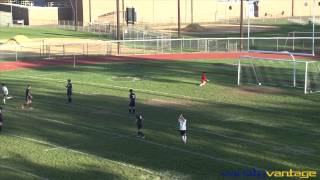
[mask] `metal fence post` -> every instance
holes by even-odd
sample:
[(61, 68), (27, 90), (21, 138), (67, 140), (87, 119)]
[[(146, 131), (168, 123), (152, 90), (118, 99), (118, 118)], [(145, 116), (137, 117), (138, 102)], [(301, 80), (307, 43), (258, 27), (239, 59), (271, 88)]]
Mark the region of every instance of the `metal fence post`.
[(216, 53), (218, 50), (218, 40), (216, 38), (215, 43), (216, 41)]
[(307, 94), (308, 86), (308, 62), (306, 62), (305, 65), (305, 81), (304, 90), (304, 94)]
[(18, 56), (17, 47), (15, 47), (15, 58), (17, 62), (18, 60)]
[(209, 44), (209, 40), (207, 39), (206, 38), (206, 43), (205, 52), (209, 52), (208, 49)]
[(89, 54), (89, 43), (87, 41), (87, 50), (86, 48), (87, 52), (87, 57)]
[(238, 76), (237, 83), (238, 87), (240, 84), (241, 78), (240, 80), (241, 74), (241, 62), (239, 58), (238, 63)]
[(295, 48), (295, 32), (293, 32), (292, 43), (292, 49), (294, 52)]

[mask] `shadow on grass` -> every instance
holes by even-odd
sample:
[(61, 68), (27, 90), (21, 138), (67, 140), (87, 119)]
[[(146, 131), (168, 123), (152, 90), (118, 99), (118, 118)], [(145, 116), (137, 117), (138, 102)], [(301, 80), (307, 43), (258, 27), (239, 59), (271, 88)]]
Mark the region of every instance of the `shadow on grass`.
[[(311, 148), (317, 153), (320, 146), (309, 140), (319, 136), (304, 133), (312, 130), (313, 126), (317, 126), (317, 119), (314, 117), (318, 106), (310, 106), (310, 114), (306, 114), (299, 106), (304, 107), (308, 104), (304, 101), (294, 103), (282, 104), (280, 108), (269, 106), (270, 102), (263, 102), (259, 105), (253, 104), (249, 105), (208, 101), (203, 101), (190, 107), (165, 105), (161, 106), (156, 106), (139, 103), (155, 97), (160, 98), (179, 98), (168, 95), (160, 95), (155, 93), (137, 92), (139, 99), (136, 110), (145, 114), (145, 132), (147, 136), (146, 140), (135, 139), (136, 131), (133, 118), (127, 115), (127, 89), (123, 89), (101, 86), (90, 87), (85, 84), (75, 84), (74, 104), (66, 104), (64, 83), (31, 78), (27, 80), (32, 83), (34, 95), (34, 111), (21, 111), (12, 103), (19, 104), (23, 99), (13, 100), (6, 112), (6, 131), (24, 136), (47, 141), (60, 146), (72, 145), (76, 143), (81, 143), (74, 149), (104, 158), (127, 163), (161, 172), (184, 174), (193, 179), (203, 179), (218, 178), (221, 171), (238, 168), (238, 165), (216, 159), (211, 159), (206, 156), (220, 158), (266, 168), (317, 167), (314, 158), (306, 158), (304, 154), (295, 154), (296, 158), (291, 156), (295, 152), (286, 152), (274, 150), (274, 148), (231, 139), (226, 136), (265, 142), (267, 144), (288, 144), (294, 147), (302, 146), (296, 142), (303, 142), (304, 146)], [(232, 87), (233, 75), (236, 72), (233, 65), (227, 64), (201, 63), (197, 62), (151, 62), (140, 61), (135, 63), (122, 62), (83, 66), (73, 72), (102, 73), (106, 71), (111, 74), (119, 76), (148, 75), (159, 78), (158, 82), (173, 84), (177, 83), (196, 82), (195, 77), (202, 71), (208, 72), (208, 77), (212, 75), (214, 84)], [(185, 114), (189, 121), (190, 144), (183, 145), (180, 141), (176, 126), (176, 118), (181, 113)], [(7, 83), (13, 94), (23, 95), (25, 80), (11, 80)], [(52, 67), (35, 69), (40, 72), (63, 72), (71, 67)], [(170, 77), (177, 79), (182, 76), (181, 69), (185, 79), (172, 82)], [(301, 123), (304, 119), (308, 119), (305, 127), (301, 127)], [(92, 89), (102, 93), (100, 94), (90, 94)], [(106, 95), (111, 91), (115, 91), (117, 95)], [(60, 171), (63, 176), (69, 172)], [(303, 161), (298, 160), (303, 156), (305, 157)], [(293, 93), (286, 96), (297, 96)], [(251, 101), (259, 102), (259, 98)], [(217, 136), (216, 133), (221, 134), (225, 136)], [(298, 133), (295, 129), (301, 128)], [(215, 79), (218, 75), (222, 78)], [(234, 144), (240, 144), (236, 148)], [(280, 161), (274, 161), (277, 157)], [(283, 162), (290, 162), (289, 165)], [(76, 93), (80, 91), (84, 93)], [(301, 99), (298, 95), (297, 99)]]

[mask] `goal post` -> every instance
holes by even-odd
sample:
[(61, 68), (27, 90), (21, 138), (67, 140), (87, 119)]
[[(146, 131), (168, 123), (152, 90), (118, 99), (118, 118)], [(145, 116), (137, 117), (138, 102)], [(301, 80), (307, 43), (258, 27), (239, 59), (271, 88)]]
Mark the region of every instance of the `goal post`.
[(305, 74), (306, 80), (305, 79), (306, 84), (305, 93), (315, 93), (320, 92), (320, 62), (316, 61), (308, 61), (310, 62), (306, 62), (306, 76)]
[(290, 59), (286, 59), (266, 58), (251, 56), (243, 56), (239, 58), (237, 68), (237, 83), (240, 87), (241, 84), (248, 84), (260, 86), (267, 86), (289, 88), (297, 88), (304, 89), (305, 94), (317, 92), (320, 92), (320, 62), (300, 60), (296, 60), (292, 54)]

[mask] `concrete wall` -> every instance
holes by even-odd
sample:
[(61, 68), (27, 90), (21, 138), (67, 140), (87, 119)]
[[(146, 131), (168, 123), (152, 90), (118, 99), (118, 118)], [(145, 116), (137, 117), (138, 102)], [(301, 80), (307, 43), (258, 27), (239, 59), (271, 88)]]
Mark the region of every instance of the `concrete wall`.
[[(139, 22), (158, 23), (175, 23), (177, 20), (177, 0), (124, 0), (124, 7), (135, 7), (137, 12), (137, 18)], [(240, 12), (240, 0), (224, 3), (220, 3), (215, 0), (194, 0), (194, 22), (212, 22), (222, 18), (226, 19), (235, 17), (239, 18)], [(292, 0), (260, 0), (259, 7), (260, 7), (259, 18), (290, 17), (292, 13)], [(115, 0), (83, 0), (83, 20), (85, 23), (89, 22), (90, 13), (89, 2), (91, 1), (91, 20), (93, 21), (97, 20), (98, 16), (107, 13), (116, 11), (116, 5)], [(294, 16), (310, 16), (312, 13), (312, 4), (313, 0), (295, 0)], [(181, 19), (182, 23), (190, 23), (191, 19), (191, 0), (181, 0)], [(317, 5), (320, 0), (316, 0), (317, 8), (316, 12), (319, 17), (320, 14), (320, 7)], [(244, 12), (246, 15), (246, 2), (244, 2)], [(120, 9), (122, 9), (122, 0), (120, 0)], [(304, 6), (305, 2), (307, 2), (309, 6)], [(229, 9), (230, 5), (232, 9)]]
[(28, 7), (29, 25), (57, 25), (58, 23), (58, 8), (56, 7)]
[(0, 11), (0, 26), (9, 26), (7, 25), (12, 24), (12, 17), (11, 13)]
[[(91, 15), (91, 22), (98, 21), (98, 17), (102, 15), (107, 13), (116, 11), (116, 5), (115, 0), (83, 0), (83, 19), (84, 23), (89, 23), (90, 21), (90, 13)], [(91, 4), (91, 14), (90, 11), (90, 2)], [(120, 1), (121, 3), (121, 0)]]
[(7, 25), (12, 24), (11, 6), (6, 4), (0, 4), (0, 26), (9, 26)]
[[(0, 4), (0, 12), (9, 11), (10, 17), (11, 15), (11, 5), (12, 7), (12, 17), (13, 21), (23, 20), (25, 25), (58, 25), (58, 8), (56, 7), (35, 7), (18, 5), (2, 4)], [(0, 22), (7, 20), (2, 18), (0, 17)]]
[[(292, 15), (292, 1), (290, 0), (268, 0), (270, 1), (264, 0), (260, 0), (260, 5), (259, 3), (260, 9), (260, 17), (265, 16), (266, 12), (268, 15), (266, 16), (271, 17), (279, 17), (284, 16), (282, 17), (287, 17)], [(313, 0), (294, 0), (294, 16), (312, 16), (313, 2)], [(319, 17), (320, 13), (320, 8), (318, 5), (319, 0), (316, 0), (316, 13)], [(306, 5), (305, 3), (307, 3), (307, 7)], [(284, 13), (282, 16), (282, 12)]]

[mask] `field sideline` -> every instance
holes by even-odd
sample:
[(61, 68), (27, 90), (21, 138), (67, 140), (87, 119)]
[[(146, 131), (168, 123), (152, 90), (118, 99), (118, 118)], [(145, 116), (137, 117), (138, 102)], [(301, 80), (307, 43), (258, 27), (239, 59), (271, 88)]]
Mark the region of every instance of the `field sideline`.
[[(212, 179), (235, 179), (221, 176), (223, 172), (254, 169), (259, 170), (315, 170), (319, 172), (320, 147), (316, 140), (320, 137), (319, 108), (319, 94), (304, 95), (301, 89), (249, 86), (251, 85), (236, 86), (237, 69), (236, 65), (238, 56), (247, 55), (243, 53), (232, 54), (228, 56), (216, 55), (168, 55), (117, 57), (78, 57), (75, 69), (71, 59), (43, 61), (2, 62), (0, 69), (0, 81), (5, 82), (14, 98), (5, 106), (4, 118), (5, 122), (4, 130), (0, 135), (0, 179)], [(135, 88), (137, 96), (137, 111), (144, 115), (146, 139), (135, 138), (136, 130), (133, 117), (128, 115), (128, 88)], [(176, 119), (182, 112), (188, 120), (188, 144), (183, 144), (178, 134)], [(24, 88), (29, 82), (32, 86), (32, 91), (34, 98), (34, 110), (21, 110), (20, 106), (23, 102)], [(74, 104), (66, 104), (65, 85), (68, 78), (73, 80), (74, 90)], [(210, 83), (202, 88), (198, 87), (201, 71), (207, 72)], [(244, 177), (237, 179), (248, 179)], [(265, 57), (270, 55), (260, 55)]]

